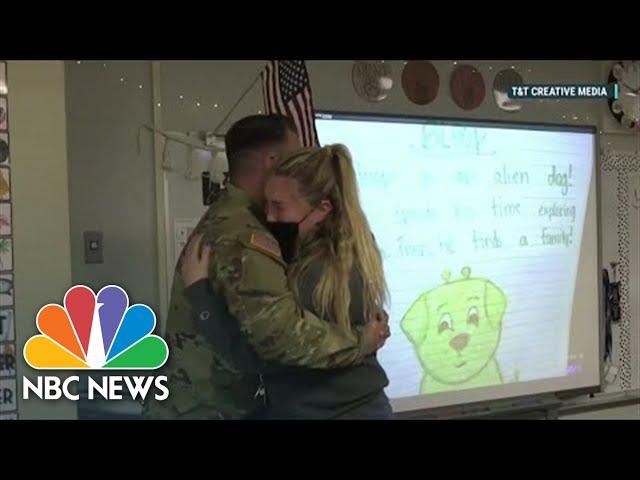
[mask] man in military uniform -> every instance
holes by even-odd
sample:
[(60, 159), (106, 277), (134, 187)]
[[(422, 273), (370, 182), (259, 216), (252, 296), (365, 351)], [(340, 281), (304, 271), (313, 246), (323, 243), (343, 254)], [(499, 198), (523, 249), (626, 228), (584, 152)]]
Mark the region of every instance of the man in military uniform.
[[(214, 252), (209, 268), (209, 280), (213, 289), (225, 297), (229, 312), (238, 320), (242, 334), (262, 358), (283, 364), (316, 368), (334, 368), (358, 362), (380, 346), (379, 327), (372, 323), (350, 334), (346, 333), (335, 324), (321, 320), (310, 312), (301, 309), (288, 285), (286, 267), (277, 242), (265, 227), (262, 207), (264, 187), (268, 171), (282, 157), (300, 148), (295, 125), (288, 117), (277, 115), (260, 115), (243, 118), (231, 127), (225, 138), (226, 153), (229, 163), (230, 183), (214, 200), (194, 231), (194, 235), (202, 233)], [(194, 323), (191, 308), (184, 295), (185, 286), (180, 274), (180, 260), (174, 276), (165, 337), (169, 345), (169, 359), (162, 372), (168, 376), (169, 398), (162, 402), (151, 400), (145, 405), (145, 417), (150, 418), (235, 419), (250, 418), (264, 405), (260, 395), (261, 383), (259, 375), (242, 371), (219, 356)]]

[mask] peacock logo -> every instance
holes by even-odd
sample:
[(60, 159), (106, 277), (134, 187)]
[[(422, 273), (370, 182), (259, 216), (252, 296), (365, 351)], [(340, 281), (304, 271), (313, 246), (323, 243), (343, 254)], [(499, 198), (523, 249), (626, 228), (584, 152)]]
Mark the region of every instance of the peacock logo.
[(23, 354), (28, 365), (38, 370), (74, 370), (83, 369), (154, 370), (160, 368), (168, 360), (168, 346), (162, 338), (151, 334), (156, 327), (156, 317), (151, 308), (143, 304), (129, 305), (128, 295), (121, 287), (114, 285), (105, 286), (96, 294), (88, 286), (78, 285), (69, 289), (64, 296), (63, 305), (49, 304), (42, 307), (37, 314), (36, 324), (41, 335), (32, 336), (24, 346)]

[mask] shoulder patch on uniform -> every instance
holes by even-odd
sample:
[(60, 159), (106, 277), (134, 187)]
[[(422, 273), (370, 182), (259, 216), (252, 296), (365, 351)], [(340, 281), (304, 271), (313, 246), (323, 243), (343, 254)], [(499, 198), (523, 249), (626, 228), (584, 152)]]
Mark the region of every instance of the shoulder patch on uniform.
[(265, 235), (260, 233), (252, 233), (250, 239), (249, 243), (255, 248), (264, 252), (272, 255), (276, 257), (281, 258), (281, 253), (278, 242), (274, 240), (269, 238)]

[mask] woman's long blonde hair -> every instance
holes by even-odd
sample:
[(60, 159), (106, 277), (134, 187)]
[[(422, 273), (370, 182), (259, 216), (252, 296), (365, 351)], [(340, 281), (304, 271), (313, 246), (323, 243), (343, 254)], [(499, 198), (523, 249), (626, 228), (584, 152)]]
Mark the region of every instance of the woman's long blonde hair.
[(352, 328), (349, 310), (351, 295), (349, 283), (353, 271), (361, 277), (363, 288), (363, 301), (365, 318), (380, 311), (387, 298), (387, 289), (384, 277), (381, 255), (360, 204), (356, 176), (350, 153), (344, 145), (336, 144), (323, 147), (303, 150), (285, 159), (275, 167), (273, 174), (297, 180), (299, 193), (314, 208), (324, 199), (329, 199), (334, 208), (316, 230), (298, 243), (298, 254), (289, 271), (289, 278), (296, 295), (303, 275), (312, 262), (320, 261), (324, 267), (319, 281), (313, 293), (314, 305), (319, 317), (339, 323), (347, 332)]

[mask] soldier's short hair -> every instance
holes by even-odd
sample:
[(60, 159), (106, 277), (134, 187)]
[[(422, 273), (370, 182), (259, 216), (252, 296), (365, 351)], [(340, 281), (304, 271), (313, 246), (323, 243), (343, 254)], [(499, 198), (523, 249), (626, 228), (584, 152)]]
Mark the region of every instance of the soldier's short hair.
[(285, 141), (287, 137), (287, 131), (296, 132), (296, 125), (290, 117), (278, 114), (271, 114), (267, 115), (253, 115), (245, 117), (233, 124), (225, 136), (225, 146), (229, 167), (231, 177), (241, 172), (246, 166), (246, 162), (242, 162), (247, 153), (275, 144)]

